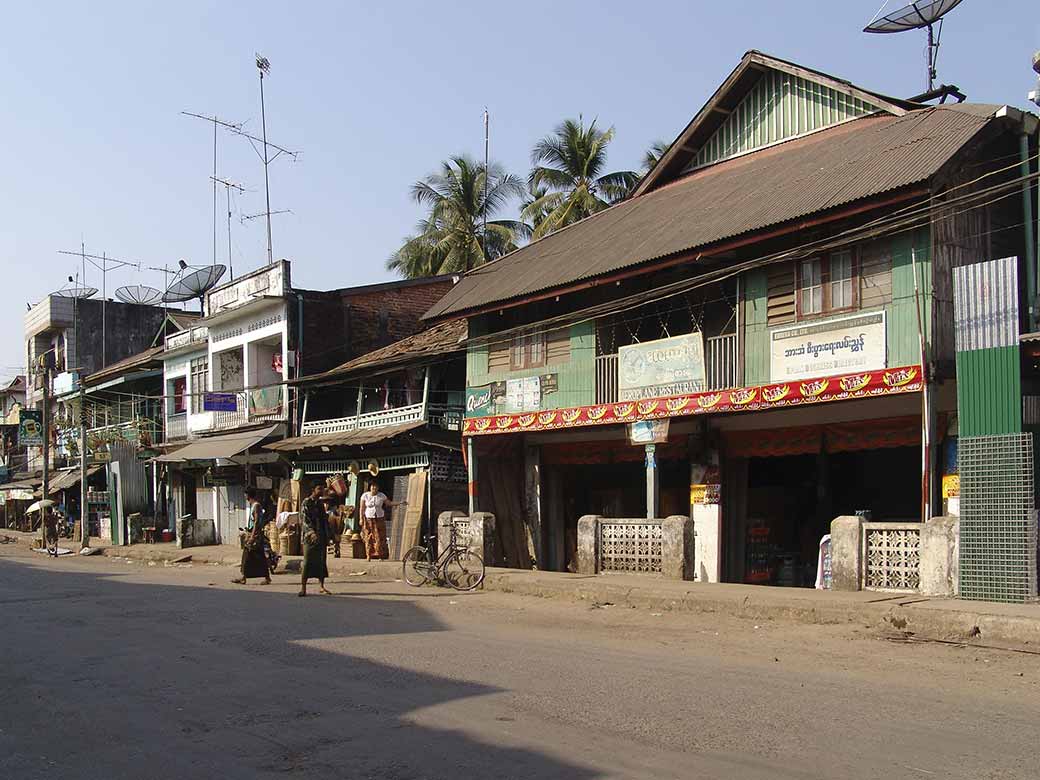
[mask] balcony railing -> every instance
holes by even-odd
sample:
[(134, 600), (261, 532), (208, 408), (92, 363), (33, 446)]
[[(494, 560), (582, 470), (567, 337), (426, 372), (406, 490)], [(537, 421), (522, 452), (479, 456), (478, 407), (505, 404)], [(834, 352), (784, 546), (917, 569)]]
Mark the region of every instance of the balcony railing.
[[(706, 390), (718, 390), (732, 388), (738, 386), (739, 365), (736, 333), (705, 338), (705, 368)], [(618, 354), (598, 355), (595, 359), (595, 404), (613, 403), (619, 400), (618, 371)]]
[(301, 435), (314, 435), (336, 433), (359, 429), (406, 424), (412, 422), (427, 421), (430, 426), (452, 431), (460, 431), (465, 409), (461, 406), (442, 404), (425, 404), (420, 403), (347, 417), (303, 422)]
[(188, 438), (188, 433), (187, 414), (182, 412), (177, 414), (167, 416), (165, 422), (165, 441), (169, 442), (183, 440)]
[(210, 426), (207, 430), (219, 431), (232, 429), (264, 422), (282, 422), (288, 419), (286, 399), (288, 393), (283, 385), (269, 388), (251, 389), (236, 392), (236, 411), (218, 411), (212, 413)]

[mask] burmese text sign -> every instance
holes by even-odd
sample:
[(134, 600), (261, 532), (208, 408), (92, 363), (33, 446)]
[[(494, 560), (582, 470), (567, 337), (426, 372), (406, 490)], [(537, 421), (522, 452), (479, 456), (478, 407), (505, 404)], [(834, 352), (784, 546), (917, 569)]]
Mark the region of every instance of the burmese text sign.
[(631, 401), (679, 395), (703, 391), (705, 387), (705, 374), (703, 340), (700, 331), (689, 334), (621, 347), (618, 351), (619, 368), (618, 375), (619, 398), (623, 401)]
[(881, 311), (835, 319), (803, 323), (795, 326), (773, 329), (770, 334), (770, 378), (772, 383), (882, 369), (886, 367), (887, 351), (885, 312)]

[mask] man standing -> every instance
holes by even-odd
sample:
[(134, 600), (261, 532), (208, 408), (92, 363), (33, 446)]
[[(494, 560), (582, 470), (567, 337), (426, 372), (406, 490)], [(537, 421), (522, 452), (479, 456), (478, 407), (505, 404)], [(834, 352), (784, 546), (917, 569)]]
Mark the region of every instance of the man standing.
[(364, 538), (366, 551), (366, 560), (389, 557), (386, 533), (385, 509), (406, 504), (406, 502), (393, 502), (379, 490), (379, 484), (375, 481), (371, 481), (367, 492), (362, 495), (360, 501), (362, 534)]

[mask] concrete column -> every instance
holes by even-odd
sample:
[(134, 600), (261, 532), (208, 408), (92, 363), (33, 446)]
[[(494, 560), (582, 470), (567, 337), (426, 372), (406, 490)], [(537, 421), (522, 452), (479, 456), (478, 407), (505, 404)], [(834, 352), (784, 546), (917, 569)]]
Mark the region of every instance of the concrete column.
[(662, 521), (662, 576), (668, 579), (695, 580), (695, 535), (694, 524), (690, 517), (674, 515), (666, 518)]
[(656, 444), (645, 444), (646, 484), (646, 505), (647, 519), (653, 519), (657, 517), (659, 504), (659, 478), (656, 460)]
[(948, 597), (956, 597), (959, 592), (959, 518), (950, 516), (930, 518), (922, 525), (920, 537), (920, 590), (923, 594)]
[(527, 446), (525, 450), (525, 512), (527, 525), (529, 530), (530, 548), (528, 552), (536, 568), (544, 568), (544, 542), (542, 532), (541, 485), (540, 450), (539, 446)]
[(598, 574), (598, 526), (602, 516), (594, 515), (586, 515), (578, 519), (577, 532), (577, 568), (579, 574)]
[(720, 582), (721, 544), (721, 505), (694, 504), (691, 509), (695, 536), (695, 552), (696, 580), (702, 582)]
[(469, 509), (469, 514), (472, 516), (477, 510), (477, 471), (476, 456), (473, 437), (466, 437), (467, 457), (468, 485)]
[(458, 511), (446, 511), (439, 514), (437, 520), (437, 527), (436, 531), (438, 543), (438, 554), (448, 546), (450, 539), (450, 530), (455, 518), (463, 518), (467, 516), (463, 513)]
[(862, 556), (862, 518), (854, 516), (840, 516), (831, 521), (832, 569), (832, 590), (856, 591), (861, 589), (863, 565)]
[(486, 512), (475, 512), (470, 515), (470, 524), (471, 542), (470, 547), (480, 554), (487, 566), (497, 565), (494, 542), (495, 538), (495, 529), (496, 519), (494, 514)]

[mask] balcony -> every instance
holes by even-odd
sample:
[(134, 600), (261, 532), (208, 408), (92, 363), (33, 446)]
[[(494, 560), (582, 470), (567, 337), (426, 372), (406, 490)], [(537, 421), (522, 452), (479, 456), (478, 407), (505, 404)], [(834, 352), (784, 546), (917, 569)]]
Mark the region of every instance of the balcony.
[(303, 422), (301, 435), (316, 435), (343, 432), (358, 429), (400, 425), (415, 422), (428, 422), (429, 426), (451, 431), (459, 431), (464, 413), (463, 407), (443, 404), (425, 404), (420, 403), (347, 417), (315, 421)]
[(187, 414), (183, 412), (176, 414), (167, 416), (165, 422), (165, 442), (181, 441), (188, 438), (188, 429)]
[[(738, 385), (739, 368), (737, 342), (737, 334), (726, 334), (705, 339), (705, 368), (706, 390), (719, 390), (732, 388)], [(615, 403), (619, 398), (618, 373), (618, 354), (598, 355), (595, 359), (595, 384), (596, 404)]]
[(222, 431), (269, 422), (283, 422), (288, 420), (287, 391), (285, 385), (265, 388), (248, 389), (234, 393), (236, 397), (236, 411), (219, 411), (210, 413), (210, 426), (204, 430), (215, 431)]

